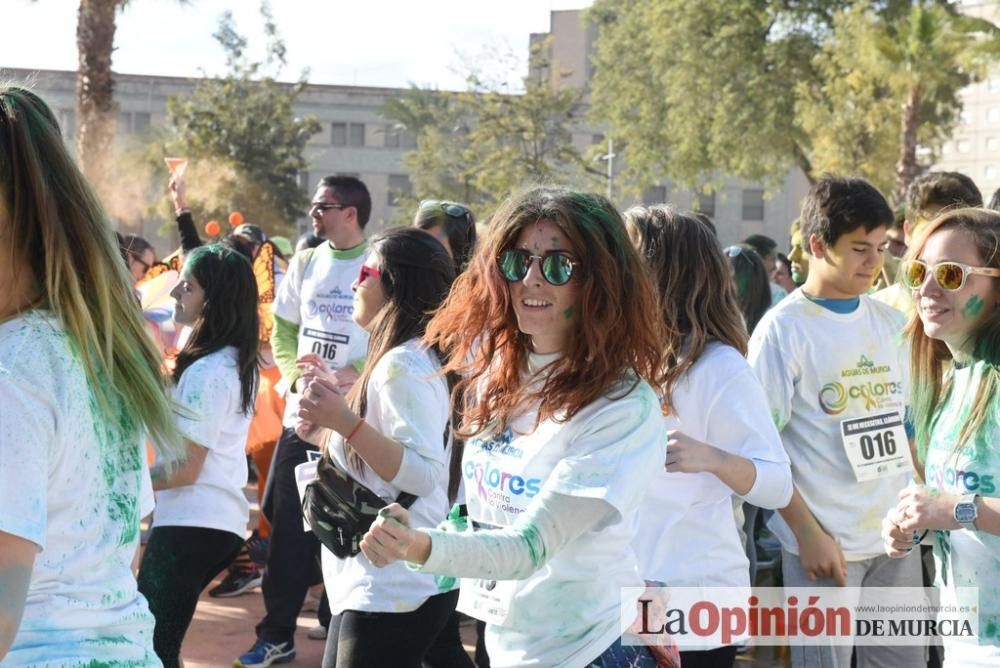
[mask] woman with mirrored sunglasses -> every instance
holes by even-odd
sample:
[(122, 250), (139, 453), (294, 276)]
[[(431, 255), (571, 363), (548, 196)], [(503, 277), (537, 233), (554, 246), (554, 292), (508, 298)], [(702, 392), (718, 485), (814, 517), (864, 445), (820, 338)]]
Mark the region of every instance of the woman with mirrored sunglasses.
[(430, 233), (440, 241), (454, 261), (456, 273), (460, 273), (466, 269), (475, 249), (477, 234), (474, 216), (469, 208), (464, 205), (444, 200), (424, 200), (420, 204), (414, 219), (413, 225)]
[(1000, 666), (1000, 638), (992, 631), (1000, 627), (1000, 573), (996, 566), (1000, 548), (1000, 497), (996, 481), (1000, 480), (1000, 214), (984, 209), (959, 209), (947, 213), (932, 221), (903, 264), (903, 283), (912, 289), (917, 311), (906, 327), (911, 345), (914, 396), (912, 402), (916, 430), (915, 483), (902, 492), (897, 507), (890, 509), (882, 525), (885, 550), (893, 558), (908, 554), (928, 530), (935, 533), (934, 551), (943, 605), (979, 605), (979, 637), (944, 637), (945, 666)]
[(653, 285), (628, 237), (619, 213), (601, 196), (541, 187), (507, 200), (493, 217), (489, 236), (428, 327), (426, 338), (449, 352), (447, 368), (461, 374), (455, 397), (465, 398), (460, 432), (468, 438), (462, 467), (471, 531), (453, 532), (408, 528), (407, 514), (394, 504), (362, 541), (363, 551), (382, 562), (405, 560), (424, 571), (464, 578), (459, 609), (487, 622), (486, 641), (492, 666), (657, 666), (651, 647), (622, 645), (620, 625), (621, 588), (642, 586), (631, 544), (634, 518), (649, 481), (663, 462), (665, 434), (654, 389), (663, 370), (661, 322), (647, 316), (657, 308)]
[[(639, 556), (640, 574), (647, 580), (678, 587), (728, 587), (732, 591), (748, 591), (752, 578), (748, 555), (755, 547), (743, 544), (732, 499), (751, 505), (749, 534), (758, 508), (774, 509), (788, 504), (792, 493), (791, 468), (761, 386), (745, 358), (748, 339), (727, 260), (744, 257), (759, 265), (760, 292), (771, 299), (764, 264), (749, 246), (732, 246), (721, 252), (713, 232), (693, 216), (663, 205), (633, 207), (624, 213), (629, 233), (652, 272), (660, 296), (659, 313), (666, 331), (666, 379), (659, 389), (668, 439), (666, 457), (641, 509), (635, 546)], [(726, 646), (692, 648), (681, 653), (681, 664), (687, 668), (733, 666), (738, 641)]]

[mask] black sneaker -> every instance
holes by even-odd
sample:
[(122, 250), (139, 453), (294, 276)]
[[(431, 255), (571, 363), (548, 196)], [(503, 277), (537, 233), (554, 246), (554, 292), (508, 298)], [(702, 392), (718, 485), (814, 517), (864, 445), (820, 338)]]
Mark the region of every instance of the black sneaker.
[(209, 591), (209, 595), (213, 597), (234, 597), (260, 586), (262, 582), (262, 573), (254, 564), (248, 568), (242, 567), (231, 567), (225, 579), (218, 585)]

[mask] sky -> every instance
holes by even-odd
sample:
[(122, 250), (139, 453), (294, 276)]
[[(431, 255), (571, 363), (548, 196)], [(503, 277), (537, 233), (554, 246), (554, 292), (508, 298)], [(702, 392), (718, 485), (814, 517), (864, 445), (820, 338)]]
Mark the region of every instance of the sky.
[[(288, 49), (288, 65), (281, 79), (294, 79), (307, 67), (311, 83), (397, 87), (413, 84), (453, 90), (464, 89), (465, 75), (473, 65), (514, 85), (526, 72), (529, 33), (549, 31), (549, 11), (581, 8), (591, 3), (585, 0), (271, 0), (272, 13)], [(251, 56), (263, 56), (264, 40), (257, 0), (132, 0), (118, 16), (113, 69), (118, 73), (184, 76), (217, 75), (224, 71), (224, 53), (212, 36), (224, 11), (232, 11), (238, 31), (249, 38)], [(0, 44), (0, 67), (75, 70), (77, 66), (75, 35), (78, 0), (0, 0), (0, 15), (5, 29)], [(514, 63), (502, 64), (496, 54), (512, 55)]]

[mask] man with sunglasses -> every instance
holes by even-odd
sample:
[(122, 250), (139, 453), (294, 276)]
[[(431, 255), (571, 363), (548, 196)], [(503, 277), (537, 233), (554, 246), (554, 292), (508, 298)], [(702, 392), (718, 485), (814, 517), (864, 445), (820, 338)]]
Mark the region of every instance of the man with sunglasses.
[[(940, 213), (948, 209), (984, 206), (982, 194), (973, 181), (967, 176), (958, 172), (933, 171), (925, 173), (913, 181), (907, 189), (904, 219), (902, 227), (904, 243), (902, 250), (894, 260), (887, 258), (887, 265), (891, 264), (893, 269), (898, 269), (900, 259), (905, 251), (913, 242), (921, 228)], [(915, 314), (915, 306), (910, 289), (901, 283), (900, 277), (892, 270), (893, 275), (886, 278), (896, 282), (873, 294), (874, 298), (903, 312), (909, 318)]]
[(282, 375), (282, 384), (287, 388), (284, 430), (277, 446), (261, 508), (272, 524), (271, 545), (262, 587), (266, 613), (256, 628), (257, 639), (252, 648), (233, 664), (245, 668), (266, 668), (273, 663), (287, 663), (295, 658), (294, 635), (297, 621), (308, 587), (320, 581), (318, 561), (321, 546), (313, 534), (302, 530), (301, 508), (294, 473), (295, 467), (308, 459), (307, 451), (318, 449), (297, 436), (293, 427), (299, 404), (296, 382), (301, 373), (296, 360), (306, 355), (316, 355), (337, 374), (345, 389), (357, 378), (367, 352), (368, 334), (353, 321), (353, 295), (351, 286), (365, 262), (369, 250), (363, 231), (371, 214), (371, 200), (367, 187), (355, 177), (327, 176), (320, 182), (309, 210), (314, 230), (326, 242), (296, 254), (278, 291), (274, 310), (275, 324), (272, 336), (273, 355)]
[[(881, 269), (893, 213), (881, 193), (862, 179), (830, 177), (818, 180), (803, 203), (800, 230), (809, 268), (805, 284), (764, 315), (750, 339), (748, 359), (766, 392), (773, 417), (792, 465), (794, 488), (791, 503), (772, 517), (768, 525), (782, 545), (782, 568), (785, 587), (858, 587), (921, 586), (919, 558), (889, 559), (882, 550), (880, 516), (897, 502), (897, 493), (908, 485), (913, 469), (910, 458), (908, 412), (909, 358), (901, 337), (903, 314), (866, 294)], [(923, 646), (856, 646), (858, 665), (915, 666), (923, 663)], [(792, 665), (849, 667), (853, 647), (832, 642), (809, 647), (791, 643)]]

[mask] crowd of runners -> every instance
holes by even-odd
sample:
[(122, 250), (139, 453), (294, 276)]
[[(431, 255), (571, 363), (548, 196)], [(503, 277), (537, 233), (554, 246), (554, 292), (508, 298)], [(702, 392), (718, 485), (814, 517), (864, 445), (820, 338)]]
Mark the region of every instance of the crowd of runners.
[[(732, 666), (745, 641), (689, 649), (668, 640), (630, 643), (621, 618), (647, 586), (748, 588), (760, 560), (780, 564), (776, 577), (788, 587), (940, 587), (945, 602), (978, 606), (978, 634), (944, 639), (944, 666), (1000, 666), (1000, 239), (1000, 214), (961, 173), (928, 172), (917, 179), (896, 212), (877, 189), (860, 178), (830, 176), (813, 183), (785, 245), (760, 235), (723, 249), (710, 218), (663, 203), (619, 211), (605, 197), (551, 186), (511, 194), (485, 221), (456, 201), (424, 200), (411, 225), (366, 236), (372, 201), (362, 180), (334, 175), (320, 180), (309, 209), (314, 233), (292, 245), (245, 221), (217, 244), (200, 238), (181, 173), (169, 181), (182, 248), (160, 261), (142, 238), (117, 236), (69, 153), (50, 108), (28, 88), (0, 85), (0, 666), (180, 666), (182, 644), (203, 589), (224, 597), (261, 587), (266, 610), (236, 667), (262, 668), (294, 660), (297, 614), (323, 583), (317, 637), (326, 637), (323, 667)], [(791, 645), (792, 666), (941, 666), (940, 647), (850, 644)], [(303, 521), (303, 481), (311, 474), (320, 483), (350, 488), (356, 502), (315, 501), (312, 532)], [(474, 660), (458, 638), (460, 614), (480, 620)], [(243, 487), (256, 475), (263, 513), (253, 528)], [(374, 509), (378, 518), (345, 540), (342, 527)], [(140, 551), (140, 521), (152, 513), (151, 530)], [(152, 295), (168, 295), (165, 317)]]

